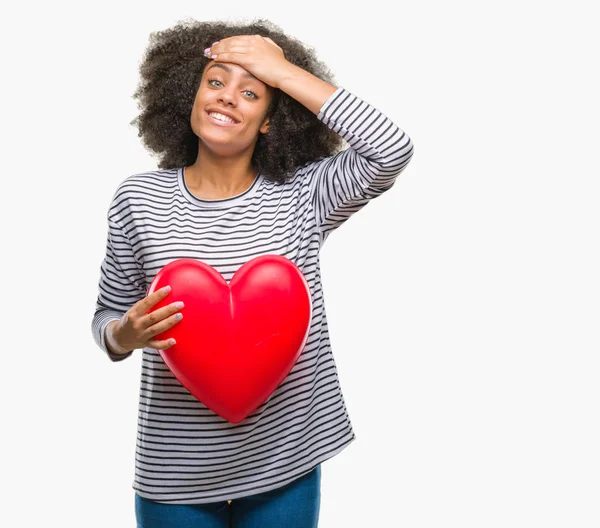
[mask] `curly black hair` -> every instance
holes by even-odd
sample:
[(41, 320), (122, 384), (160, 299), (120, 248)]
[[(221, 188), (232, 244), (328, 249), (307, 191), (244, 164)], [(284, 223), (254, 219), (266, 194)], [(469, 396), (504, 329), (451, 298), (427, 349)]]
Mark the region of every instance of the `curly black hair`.
[[(204, 68), (209, 62), (202, 52), (218, 40), (237, 35), (259, 35), (270, 38), (281, 47), (287, 60), (333, 85), (333, 77), (327, 66), (317, 59), (314, 51), (293, 37), (285, 35), (279, 27), (263, 18), (249, 23), (215, 22), (203, 22), (187, 19), (168, 29), (151, 33), (148, 46), (139, 67), (140, 81), (134, 94), (140, 113), (130, 124), (138, 127), (138, 134), (144, 146), (159, 157), (158, 167), (162, 169), (178, 168), (194, 164), (198, 155), (198, 138), (192, 130), (190, 122), (192, 108)], [(298, 168), (314, 160), (335, 154), (342, 147), (343, 139), (323, 123), (307, 108), (280, 90), (276, 90), (269, 109), (270, 124), (269, 133), (259, 135), (252, 158), (252, 165), (262, 172), (265, 178), (282, 183)]]

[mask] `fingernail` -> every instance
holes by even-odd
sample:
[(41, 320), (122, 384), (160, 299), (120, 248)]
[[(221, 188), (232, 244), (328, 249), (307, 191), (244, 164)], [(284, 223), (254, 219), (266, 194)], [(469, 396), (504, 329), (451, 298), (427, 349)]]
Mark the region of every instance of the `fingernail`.
[(175, 339), (169, 339), (169, 341), (168, 341), (170, 345), (174, 345), (176, 343)]
[(160, 290), (163, 292), (167, 292), (171, 290), (171, 289), (170, 285), (168, 285), (164, 287)]
[(180, 301), (176, 303), (175, 306), (178, 309), (180, 309), (184, 307), (184, 303)]
[(210, 59), (210, 48), (206, 48), (204, 51), (204, 55), (205, 57), (209, 57)]
[(175, 317), (176, 320), (181, 320), (183, 318), (183, 314), (179, 313), (177, 313)]
[(215, 42), (210, 46), (213, 46), (219, 43), (221, 41), (217, 41)]

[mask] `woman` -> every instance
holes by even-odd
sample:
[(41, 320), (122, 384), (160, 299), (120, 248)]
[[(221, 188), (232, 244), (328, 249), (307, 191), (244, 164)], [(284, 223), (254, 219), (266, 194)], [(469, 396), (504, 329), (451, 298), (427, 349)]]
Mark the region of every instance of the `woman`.
[[(198, 527), (317, 527), (320, 499), (320, 464), (345, 449), (355, 438), (343, 398), (330, 345), (320, 277), (319, 251), (329, 234), (370, 201), (391, 187), (414, 153), (410, 138), (384, 115), (343, 88), (332, 84), (329, 72), (308, 49), (265, 20), (246, 25), (193, 22), (154, 34), (140, 69), (142, 80), (136, 93), (142, 112), (134, 121), (146, 146), (161, 156), (158, 170), (131, 175), (119, 185), (108, 211), (109, 230), (106, 256), (101, 266), (98, 301), (91, 327), (96, 341), (113, 361), (124, 360), (136, 349), (143, 348), (134, 488), (138, 526), (181, 526), (186, 522)], [(279, 254), (293, 261), (303, 273), (311, 289), (312, 319), (306, 347), (290, 373), (266, 402), (239, 424), (231, 424), (199, 402), (177, 381), (157, 353), (174, 344), (153, 338), (179, 322), (186, 311), (176, 300), (146, 316), (148, 310), (169, 294), (167, 290), (145, 295), (157, 271), (176, 258), (195, 258), (215, 267), (228, 282), (241, 265), (262, 254)], [(340, 151), (344, 139), (350, 146)]]

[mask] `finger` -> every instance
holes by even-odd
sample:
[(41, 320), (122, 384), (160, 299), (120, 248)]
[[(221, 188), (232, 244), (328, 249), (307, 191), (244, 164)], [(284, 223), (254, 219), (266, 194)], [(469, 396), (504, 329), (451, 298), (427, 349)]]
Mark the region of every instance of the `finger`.
[(228, 53), (243, 53), (241, 54), (248, 53), (252, 49), (251, 46), (238, 43), (237, 44), (233, 43), (224, 45), (221, 45), (220, 43), (210, 48), (211, 55), (216, 55), (227, 52)]
[(226, 39), (226, 40), (215, 43), (205, 50), (205, 54), (210, 58), (213, 55), (217, 55), (225, 52), (230, 53), (246, 53), (252, 50), (256, 43), (256, 40), (232, 40)]
[(159, 334), (166, 331), (171, 328), (176, 324), (180, 322), (183, 318), (183, 314), (179, 312), (172, 315), (147, 328), (144, 334), (144, 341), (147, 341)]
[(261, 36), (262, 35), (241, 35), (239, 36), (229, 37), (213, 43), (207, 50), (210, 50), (211, 54), (217, 54), (225, 52), (232, 52), (239, 51), (234, 47), (239, 46), (246, 50), (253, 47), (258, 42), (266, 40), (270, 40), (271, 44), (279, 48), (272, 40)]
[(216, 54), (211, 57), (214, 61), (228, 62), (238, 64), (244, 66), (245, 62), (249, 55), (245, 53), (234, 53), (224, 52), (222, 53)]
[(170, 286), (167, 286), (155, 291), (136, 303), (132, 308), (132, 311), (138, 315), (146, 314), (149, 309), (156, 304), (168, 296), (171, 291)]
[(247, 45), (253, 40), (253, 36), (244, 35), (242, 36), (237, 36), (225, 38), (215, 42), (210, 45), (207, 49), (214, 50), (217, 46), (222, 45), (226, 46), (243, 44)]
[(167, 339), (169, 340), (151, 340), (148, 342), (148, 346), (155, 349), (159, 350), (163, 350), (169, 348), (175, 344), (175, 340), (171, 341), (171, 339)]
[(184, 302), (178, 301), (174, 302), (148, 313), (140, 318), (142, 328), (148, 328), (157, 323), (177, 312), (184, 307)]
[(235, 35), (237, 36), (227, 37), (215, 42), (213, 45), (219, 42), (232, 43), (230, 42), (241, 41), (248, 41), (250, 40), (254, 37), (250, 35)]

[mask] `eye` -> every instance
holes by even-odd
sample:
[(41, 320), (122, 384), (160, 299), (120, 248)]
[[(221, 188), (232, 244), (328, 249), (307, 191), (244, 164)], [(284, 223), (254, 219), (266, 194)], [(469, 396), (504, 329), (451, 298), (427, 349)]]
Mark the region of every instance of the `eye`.
[[(208, 79), (207, 81), (209, 85), (218, 88), (223, 86), (223, 84), (220, 80), (216, 79)], [(246, 95), (248, 98), (253, 99), (258, 99), (258, 95), (250, 90), (244, 90), (242, 93)]]

